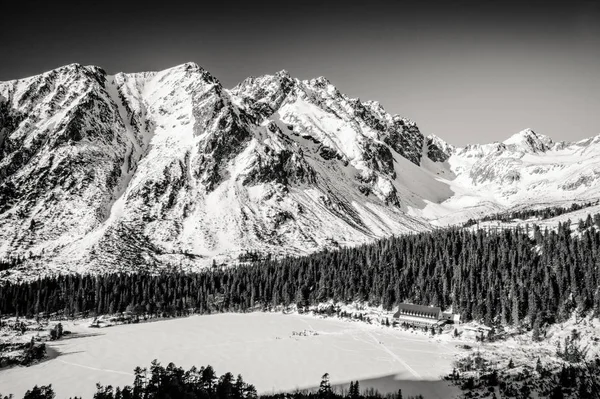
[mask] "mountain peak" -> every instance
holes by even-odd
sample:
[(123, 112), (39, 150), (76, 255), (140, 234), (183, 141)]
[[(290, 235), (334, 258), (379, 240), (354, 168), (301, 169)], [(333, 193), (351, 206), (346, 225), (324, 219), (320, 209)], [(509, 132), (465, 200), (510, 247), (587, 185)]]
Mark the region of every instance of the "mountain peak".
[(199, 70), (203, 69), (197, 63), (193, 62), (187, 62), (175, 67), (176, 68), (182, 68), (189, 71), (194, 70)]
[(523, 137), (536, 137), (538, 136), (536, 132), (532, 129), (530, 128), (526, 128), (514, 134), (506, 140), (504, 141), (507, 145), (508, 143), (506, 142), (509, 142), (513, 140), (517, 140)]
[(83, 65), (79, 63), (72, 63), (56, 68), (56, 70), (64, 70), (62, 71), (77, 70), (83, 68)]
[(426, 138), (437, 145), (441, 148), (446, 149), (450, 149), (448, 150), (453, 151), (455, 150), (455, 146), (449, 143), (435, 134), (429, 134)]
[(197, 75), (203, 81), (209, 84), (213, 84), (217, 86), (221, 86), (220, 81), (213, 75), (211, 73), (194, 62), (188, 62), (157, 72), (162, 75), (177, 74), (181, 74), (186, 77), (195, 80)]
[(318, 76), (320, 77), (313, 78), (306, 81), (310, 87), (311, 86), (320, 88), (324, 88), (330, 85), (331, 85), (331, 83), (328, 79), (323, 76)]
[(528, 128), (513, 135), (502, 143), (508, 146), (513, 146), (521, 149), (526, 150), (533, 152), (544, 152), (549, 149), (553, 142), (552, 139), (546, 136), (535, 133), (532, 129)]
[(168, 68), (160, 72), (165, 72), (169, 71), (170, 72), (181, 71), (189, 73), (197, 73), (210, 75), (210, 73), (206, 70), (194, 62), (188, 62)]
[(107, 75), (103, 68), (93, 65), (89, 65), (85, 66), (79, 63), (72, 63), (67, 65), (53, 69), (42, 74), (41, 75), (45, 76), (52, 75), (57, 73), (63, 75), (77, 76), (86, 75)]

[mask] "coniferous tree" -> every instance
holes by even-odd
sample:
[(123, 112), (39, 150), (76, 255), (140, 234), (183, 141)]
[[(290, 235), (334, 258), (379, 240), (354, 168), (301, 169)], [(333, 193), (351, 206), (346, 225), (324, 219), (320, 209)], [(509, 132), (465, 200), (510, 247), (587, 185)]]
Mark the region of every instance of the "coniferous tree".
[(507, 369), (513, 369), (515, 366), (512, 358), (510, 358), (509, 362), (507, 367), (509, 368)]
[(320, 399), (326, 399), (330, 398), (332, 393), (332, 389), (330, 384), (329, 375), (330, 374), (326, 373), (322, 376), (322, 379), (319, 387), (318, 394)]
[(39, 386), (35, 385), (33, 389), (27, 391), (22, 399), (55, 399), (55, 394), (53, 390), (51, 385), (43, 386)]

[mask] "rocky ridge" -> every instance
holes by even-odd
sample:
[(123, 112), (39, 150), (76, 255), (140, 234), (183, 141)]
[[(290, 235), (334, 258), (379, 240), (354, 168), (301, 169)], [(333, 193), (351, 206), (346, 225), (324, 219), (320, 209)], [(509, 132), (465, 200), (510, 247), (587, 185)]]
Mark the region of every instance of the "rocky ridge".
[(553, 188), (551, 202), (597, 197), (598, 138), (576, 143), (557, 143), (528, 129), (503, 142), (457, 148), (432, 135), (424, 136), (414, 121), (388, 113), (378, 102), (349, 98), (323, 77), (307, 80), (294, 79), (287, 71), (247, 79), (231, 89), (225, 89), (213, 75), (192, 62), (162, 71), (111, 75), (98, 67), (71, 64), (30, 78), (0, 83), (0, 259), (23, 258), (22, 265), (3, 274), (14, 277), (25, 271), (56, 272), (176, 268), (188, 270), (211, 265), (213, 261), (231, 263), (261, 254), (299, 255), (323, 249), (363, 243), (381, 237), (461, 222), (475, 215), (520, 205)]

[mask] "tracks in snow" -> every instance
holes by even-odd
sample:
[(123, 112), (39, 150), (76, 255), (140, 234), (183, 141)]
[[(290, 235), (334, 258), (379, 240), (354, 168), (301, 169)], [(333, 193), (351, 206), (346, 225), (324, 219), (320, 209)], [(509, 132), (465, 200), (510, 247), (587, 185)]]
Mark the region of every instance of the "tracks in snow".
[(125, 375), (131, 376), (135, 375), (134, 374), (126, 372), (115, 370), (98, 368), (79, 364), (66, 361), (65, 360), (57, 359), (60, 362), (69, 365), (87, 369), (92, 370), (106, 372)]

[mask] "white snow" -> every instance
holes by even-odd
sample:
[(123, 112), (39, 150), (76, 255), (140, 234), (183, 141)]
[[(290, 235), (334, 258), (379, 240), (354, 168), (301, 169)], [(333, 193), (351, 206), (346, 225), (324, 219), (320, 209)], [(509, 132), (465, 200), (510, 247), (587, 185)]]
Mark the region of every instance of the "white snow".
[[(325, 372), (330, 374), (332, 384), (346, 384), (353, 380), (360, 380), (362, 389), (372, 386), (388, 393), (401, 388), (405, 396), (421, 393), (428, 398), (449, 398), (457, 391), (439, 379), (451, 371), (451, 363), (458, 350), (450, 341), (430, 338), (425, 335), (357, 322), (281, 313), (252, 313), (200, 316), (156, 322), (97, 329), (88, 328), (86, 322), (64, 323), (64, 329), (90, 336), (66, 338), (49, 344), (61, 353), (58, 357), (29, 367), (19, 367), (0, 371), (0, 392), (20, 396), (35, 384), (52, 384), (58, 397), (81, 396), (91, 398), (97, 382), (115, 386), (133, 383), (132, 370), (137, 366), (147, 367), (154, 358), (166, 365), (171, 362), (183, 367), (212, 365), (219, 375), (229, 371), (242, 374), (246, 381), (255, 384), (259, 393), (284, 391), (316, 387)], [(317, 335), (298, 336), (291, 333), (306, 331)]]
[(421, 209), (414, 209), (412, 214), (429, 219), (433, 225), (442, 226), (462, 223), (471, 218), (476, 219), (488, 214), (505, 211), (514, 208), (552, 206), (569, 202), (578, 202), (600, 198), (600, 166), (600, 146), (597, 140), (588, 140), (582, 143), (564, 143), (560, 146), (550, 146), (551, 140), (544, 136), (535, 134), (530, 129), (516, 134), (503, 143), (470, 146), (456, 149), (448, 161), (448, 166), (451, 173), (446, 176), (440, 175), (438, 180), (446, 184), (453, 194), (440, 202), (431, 202)]

